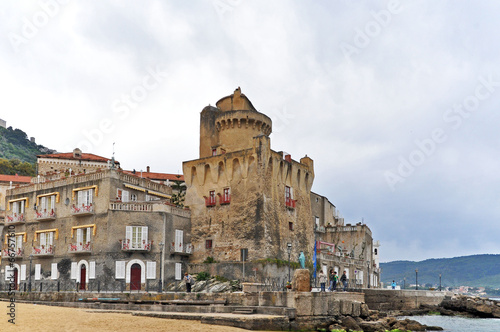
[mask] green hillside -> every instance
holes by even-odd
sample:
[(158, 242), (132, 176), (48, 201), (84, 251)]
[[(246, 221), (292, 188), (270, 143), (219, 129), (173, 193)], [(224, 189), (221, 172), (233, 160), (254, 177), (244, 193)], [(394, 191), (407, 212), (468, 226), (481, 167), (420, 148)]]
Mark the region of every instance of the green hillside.
[(19, 129), (12, 129), (12, 127), (4, 128), (0, 126), (0, 158), (11, 160), (18, 160), (21, 162), (26, 162), (34, 165), (36, 162), (36, 156), (41, 154), (54, 153), (55, 151), (30, 141), (28, 138), (26, 133)]
[(382, 281), (387, 284), (395, 280), (398, 284), (403, 285), (404, 278), (406, 278), (406, 285), (415, 284), (416, 275), (415, 270), (418, 269), (418, 281), (419, 285), (424, 285), (429, 284), (434, 286), (439, 284), (439, 274), (442, 274), (442, 286), (449, 287), (462, 286), (487, 287), (496, 289), (500, 288), (500, 255), (474, 255), (452, 258), (434, 259), (430, 259), (418, 262), (410, 261), (397, 261), (380, 264), (382, 271)]

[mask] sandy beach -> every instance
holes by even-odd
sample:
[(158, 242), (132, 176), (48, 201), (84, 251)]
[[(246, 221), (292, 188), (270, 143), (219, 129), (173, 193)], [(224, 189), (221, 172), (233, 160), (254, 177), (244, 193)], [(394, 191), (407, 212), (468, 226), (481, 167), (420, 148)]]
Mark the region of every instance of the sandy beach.
[(8, 322), (7, 308), (8, 302), (0, 302), (1, 311), (0, 331), (48, 331), (83, 332), (90, 331), (94, 332), (101, 331), (167, 331), (171, 332), (184, 331), (222, 332), (237, 331), (247, 331), (247, 330), (231, 327), (202, 324), (198, 321), (155, 318), (133, 316), (127, 313), (99, 313), (86, 309), (60, 307), (30, 304), (28, 303), (16, 303), (16, 324), (14, 325)]

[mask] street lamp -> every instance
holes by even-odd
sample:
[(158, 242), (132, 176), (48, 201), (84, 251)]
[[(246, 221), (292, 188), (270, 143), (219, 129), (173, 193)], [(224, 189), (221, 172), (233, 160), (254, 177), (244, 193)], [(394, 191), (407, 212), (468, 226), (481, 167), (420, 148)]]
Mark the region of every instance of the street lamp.
[(441, 278), (442, 276), (440, 272), (439, 277), (439, 291), (441, 291)]
[(158, 288), (158, 292), (160, 293), (162, 292), (163, 284), (162, 270), (163, 260), (163, 250), (164, 244), (161, 240), (159, 244), (160, 248), (160, 282)]
[(291, 243), (287, 243), (288, 260), (288, 282), (290, 282), (290, 260), (292, 245)]
[(416, 290), (418, 290), (418, 269), (415, 270), (416, 274)]
[(404, 277), (403, 285), (403, 289), (407, 288), (405, 287), (406, 281), (406, 277)]
[(29, 276), (28, 291), (31, 292), (31, 278), (32, 264), (32, 260), (33, 254), (30, 254), (30, 261), (29, 272)]
[(370, 288), (370, 278), (371, 280), (370, 271), (370, 261), (367, 261), (367, 269), (368, 279), (368, 283), (367, 288)]

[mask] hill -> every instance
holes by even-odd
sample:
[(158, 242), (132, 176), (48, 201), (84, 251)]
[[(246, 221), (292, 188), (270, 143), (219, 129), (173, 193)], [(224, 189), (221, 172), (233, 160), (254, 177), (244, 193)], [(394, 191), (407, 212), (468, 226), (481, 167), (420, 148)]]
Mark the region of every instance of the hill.
[(41, 154), (54, 153), (56, 151), (37, 144), (29, 140), (26, 133), (19, 129), (14, 129), (11, 127), (6, 128), (0, 127), (0, 158), (11, 160), (18, 160), (22, 162), (26, 162), (32, 164), (36, 164), (36, 156)]
[(410, 261), (396, 261), (380, 264), (382, 271), (382, 281), (387, 284), (395, 280), (398, 284), (403, 285), (404, 278), (406, 278), (406, 285), (415, 284), (416, 276), (415, 270), (418, 269), (418, 281), (419, 285), (424, 285), (429, 284), (433, 286), (439, 285), (439, 274), (442, 274), (442, 286), (448, 287), (465, 286), (479, 287), (500, 288), (500, 255), (473, 255), (453, 258), (431, 259), (418, 262)]

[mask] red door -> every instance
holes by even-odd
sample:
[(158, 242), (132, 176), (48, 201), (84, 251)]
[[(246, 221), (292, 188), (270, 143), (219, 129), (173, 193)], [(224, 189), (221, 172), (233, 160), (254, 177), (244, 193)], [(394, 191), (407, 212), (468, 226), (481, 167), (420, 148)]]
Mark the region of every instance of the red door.
[(141, 266), (138, 264), (136, 263), (131, 266), (131, 275), (130, 286), (130, 290), (141, 290)]
[(16, 268), (14, 268), (13, 273), (13, 277), (14, 277), (13, 281), (14, 285), (14, 290), (18, 290), (18, 269)]
[(85, 290), (86, 288), (86, 266), (82, 264), (81, 266), (80, 277), (80, 290)]

